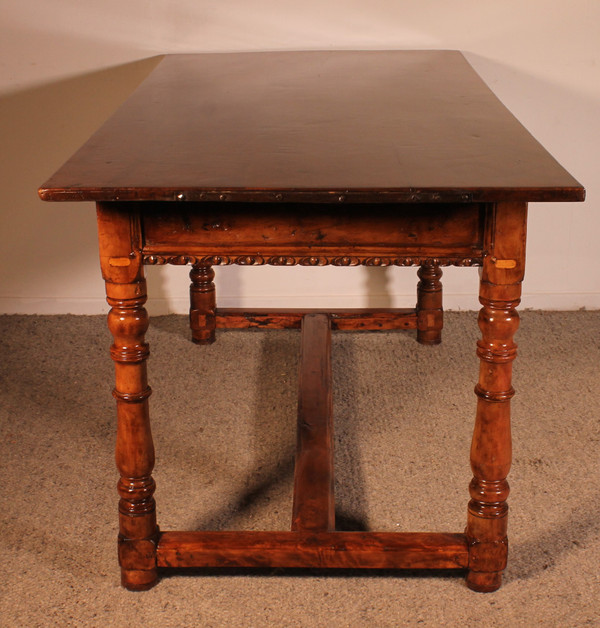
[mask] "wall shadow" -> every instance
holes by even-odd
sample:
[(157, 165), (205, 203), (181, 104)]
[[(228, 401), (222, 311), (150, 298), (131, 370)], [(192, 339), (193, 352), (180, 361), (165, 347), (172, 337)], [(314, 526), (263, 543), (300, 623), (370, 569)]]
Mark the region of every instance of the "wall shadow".
[[(159, 56), (67, 79), (6, 95), (0, 97), (0, 134), (3, 143), (0, 172), (0, 187), (3, 193), (0, 203), (0, 219), (2, 238), (0, 249), (0, 263), (7, 272), (1, 274), (0, 295), (21, 295), (37, 298), (99, 299), (104, 300), (98, 260), (95, 212), (93, 203), (46, 203), (37, 198), (37, 189), (109, 116), (158, 63)], [(88, 281), (88, 277), (95, 277), (94, 282)]]

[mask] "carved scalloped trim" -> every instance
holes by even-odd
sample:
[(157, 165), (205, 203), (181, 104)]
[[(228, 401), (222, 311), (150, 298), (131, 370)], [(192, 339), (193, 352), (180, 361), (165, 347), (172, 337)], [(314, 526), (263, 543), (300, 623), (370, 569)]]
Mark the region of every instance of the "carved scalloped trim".
[(208, 256), (148, 254), (143, 256), (143, 263), (149, 265), (163, 265), (167, 264), (176, 265), (196, 264), (217, 265), (240, 265), (244, 266), (257, 265), (288, 266), (298, 265), (305, 266), (324, 266), (329, 265), (346, 267), (351, 266), (412, 266), (431, 265), (468, 267), (482, 265), (482, 258), (440, 258), (418, 257), (388, 257), (336, 256), (332, 257), (318, 256), (255, 256), (251, 255), (233, 256)]

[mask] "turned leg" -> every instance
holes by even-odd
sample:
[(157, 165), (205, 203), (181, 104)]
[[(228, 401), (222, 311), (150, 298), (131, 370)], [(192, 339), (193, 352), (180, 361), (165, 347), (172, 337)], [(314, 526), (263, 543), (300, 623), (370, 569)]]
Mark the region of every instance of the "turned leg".
[(147, 382), (146, 362), (149, 352), (143, 337), (148, 326), (148, 318), (144, 305), (146, 299), (145, 280), (141, 279), (133, 284), (106, 284), (107, 300), (111, 307), (108, 317), (108, 325), (114, 339), (111, 349), (111, 356), (115, 363), (116, 385), (113, 394), (117, 401), (117, 426), (116, 461), (121, 477), (118, 483), (120, 528), (119, 535), (119, 557), (122, 570), (122, 585), (133, 590), (149, 589), (157, 580), (156, 559), (156, 547), (158, 532), (153, 494), (155, 489), (155, 484), (151, 474), (154, 464), (154, 451), (148, 412), (148, 398), (151, 392)]
[(480, 288), (480, 301), (482, 305), (478, 323), (483, 337), (477, 342), (477, 354), (480, 359), (480, 375), (475, 391), (478, 398), (476, 419), (471, 449), (471, 465), (474, 476), (469, 487), (471, 499), (468, 506), (468, 520), (466, 533), (469, 547), (469, 570), (466, 584), (473, 590), (484, 592), (494, 591), (500, 587), (508, 553), (507, 524), (509, 487), (507, 479), (511, 463), (510, 399), (515, 394), (511, 384), (512, 363), (516, 356), (516, 345), (512, 339), (520, 323), (516, 308), (519, 304), (524, 265), (526, 204), (499, 204), (495, 213), (495, 231), (490, 236), (490, 250), (484, 256)]
[(108, 317), (108, 325), (113, 337), (110, 353), (115, 365), (116, 384), (113, 393), (117, 403), (116, 463), (121, 477), (118, 483), (119, 503), (119, 557), (123, 586), (132, 590), (146, 590), (157, 581), (156, 552), (159, 531), (156, 522), (154, 495), (155, 484), (151, 475), (154, 464), (154, 450), (149, 420), (148, 401), (151, 391), (147, 383), (146, 362), (149, 352), (144, 336), (148, 326), (148, 317), (144, 305), (146, 301), (146, 284), (143, 273), (139, 224), (135, 213), (130, 213), (129, 207), (98, 203), (98, 223), (101, 267), (106, 286), (107, 301), (111, 307)]
[(422, 344), (431, 345), (439, 344), (441, 339), (443, 320), (442, 285), (441, 281), (442, 271), (439, 264), (431, 262), (421, 265), (417, 273), (420, 280), (417, 286), (417, 341)]
[(190, 272), (190, 324), (193, 342), (200, 344), (212, 344), (215, 340), (216, 312), (216, 296), (215, 285), (213, 281), (215, 274), (211, 264), (194, 264)]

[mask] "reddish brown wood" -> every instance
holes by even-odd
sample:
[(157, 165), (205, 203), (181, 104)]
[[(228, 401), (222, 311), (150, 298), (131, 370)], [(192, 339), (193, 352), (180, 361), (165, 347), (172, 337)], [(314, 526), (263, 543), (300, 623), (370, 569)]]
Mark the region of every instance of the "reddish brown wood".
[(420, 280), (417, 286), (417, 341), (422, 344), (431, 345), (440, 344), (442, 335), (443, 320), (442, 285), (441, 281), (442, 271), (440, 265), (433, 262), (421, 265), (418, 272)]
[(296, 568), (312, 567), (331, 568), (403, 569), (465, 569), (468, 563), (468, 551), (465, 536), (461, 534), (430, 533), (316, 532), (166, 532), (161, 535), (157, 552), (157, 563), (159, 567), (263, 567)]
[(308, 314), (302, 320), (301, 360), (299, 374), (299, 385), (297, 431), (297, 449), (295, 465), (292, 531), (331, 531), (335, 529), (333, 427), (331, 359), (331, 331), (329, 317), (325, 314)]
[[(351, 310), (343, 310), (333, 309), (326, 312), (330, 319), (332, 330), (359, 331), (374, 331), (412, 329), (416, 329), (417, 317), (414, 309)], [(325, 313), (321, 310), (307, 310), (281, 309), (274, 311), (267, 309), (219, 308), (216, 314), (216, 328), (233, 329), (258, 328), (263, 329), (300, 329), (303, 316), (308, 314)]]
[[(118, 416), (116, 455), (119, 472), (120, 516), (119, 551), (123, 584), (130, 589), (148, 589), (156, 580), (157, 567), (222, 566), (417, 568), (468, 568), (467, 584), (475, 590), (490, 591), (499, 587), (507, 553), (507, 477), (511, 459), (510, 429), (511, 365), (516, 353), (517, 306), (524, 269), (526, 202), (583, 200), (586, 191), (527, 132), (500, 103), (458, 53), (442, 51), (381, 51), (194, 55), (167, 56), (121, 109), (38, 191), (44, 200), (97, 200), (101, 265), (109, 304)], [(323, 315), (310, 316), (304, 339), (305, 353), (321, 365), (313, 373), (304, 359), (300, 400), (300, 441), (294, 532), (168, 532), (160, 536), (156, 522), (152, 473), (154, 454), (148, 414), (146, 289), (142, 264), (192, 264), (191, 325), (201, 342), (212, 339), (215, 305), (211, 266), (221, 264), (421, 266), (417, 314), (364, 313), (332, 316), (332, 325), (343, 329), (417, 325), (421, 342), (436, 342), (441, 328), (441, 290), (439, 265), (482, 265), (478, 399), (471, 454), (472, 476), (466, 535), (414, 533), (331, 533), (333, 515), (330, 380)], [(224, 311), (219, 324), (271, 327), (297, 325), (297, 314)]]
[(185, 250), (188, 260), (222, 263), (224, 254), (223, 247), (227, 250), (227, 261), (247, 265), (261, 263), (276, 265), (300, 264), (310, 266), (329, 264), (344, 266), (362, 264), (379, 266), (420, 264), (422, 259), (451, 257), (459, 260), (482, 257), (484, 205), (460, 204), (391, 204), (334, 206), (327, 204), (256, 203), (249, 207), (239, 203), (148, 203), (143, 212), (144, 254), (152, 256), (171, 258), (172, 263), (181, 263), (180, 252)]
[(190, 309), (189, 318), (193, 342), (200, 344), (211, 344), (215, 341), (216, 313), (216, 296), (215, 285), (213, 281), (215, 273), (211, 265), (200, 263), (194, 264), (190, 272)]
[[(106, 286), (107, 301), (111, 307), (108, 317), (108, 325), (114, 340), (110, 353), (115, 365), (116, 384), (113, 394), (117, 402), (117, 422), (116, 463), (121, 476), (118, 485), (119, 501), (119, 555), (123, 586), (133, 590), (149, 589), (156, 581), (156, 544), (158, 536), (153, 495), (155, 484), (151, 474), (154, 464), (154, 450), (148, 411), (148, 401), (151, 391), (147, 381), (146, 362), (149, 352), (144, 336), (148, 326), (148, 317), (144, 305), (146, 301), (146, 287), (139, 249), (139, 222), (134, 215), (114, 210), (110, 205), (98, 204), (98, 213), (101, 267)], [(134, 244), (138, 240), (137, 252)]]
[(514, 394), (511, 383), (512, 363), (516, 356), (517, 345), (512, 340), (520, 322), (516, 308), (520, 301), (521, 287), (525, 267), (526, 203), (500, 203), (490, 217), (487, 246), (480, 286), (480, 301), (482, 305), (478, 321), (483, 336), (477, 344), (477, 353), (481, 362), (479, 381), (475, 390), (478, 397), (476, 419), (471, 450), (471, 464), (474, 476), (470, 486), (471, 500), (468, 507), (467, 535), (469, 546), (469, 571), (466, 581), (469, 587), (478, 591), (492, 591), (499, 588), (508, 553), (507, 528), (508, 507), (506, 501), (509, 491), (507, 479), (511, 461), (510, 400)]
[(497, 99), (458, 51), (322, 51), (183, 55), (167, 56), (116, 113), (39, 192), (47, 200), (186, 200), (350, 203), (355, 202), (416, 202), (582, 200), (583, 189), (538, 143)]

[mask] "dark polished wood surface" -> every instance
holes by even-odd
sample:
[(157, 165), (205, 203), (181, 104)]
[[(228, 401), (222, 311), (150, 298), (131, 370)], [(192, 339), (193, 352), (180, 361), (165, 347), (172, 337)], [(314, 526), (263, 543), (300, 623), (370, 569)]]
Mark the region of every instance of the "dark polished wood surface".
[(348, 51), (178, 55), (166, 56), (148, 78), (96, 134), (39, 191), (45, 200), (237, 200), (334, 202), (508, 200), (536, 201), (583, 200), (583, 189), (518, 122), (489, 89), (458, 51)]
[(157, 550), (157, 563), (159, 567), (184, 567), (201, 564), (207, 567), (273, 567), (294, 568), (313, 567), (324, 568), (411, 569), (464, 569), (468, 567), (468, 548), (464, 535), (439, 533), (408, 533), (320, 532), (225, 532), (167, 532), (162, 535)]
[[(511, 382), (525, 252), (528, 201), (583, 200), (585, 190), (538, 144), (493, 95), (458, 52), (317, 52), (168, 56), (117, 113), (39, 191), (45, 200), (96, 200), (101, 269), (105, 280), (116, 378), (117, 425), (116, 458), (119, 473), (119, 557), (123, 586), (136, 591), (154, 586), (160, 569), (209, 566), (434, 569), (467, 569), (467, 586), (480, 592), (498, 589), (508, 556), (507, 523), (511, 456), (510, 401), (514, 393)], [(291, 532), (160, 531), (156, 520), (153, 443), (149, 413), (148, 359), (145, 264), (190, 264), (190, 325), (195, 343), (215, 342), (217, 328), (302, 328), (297, 447)], [(419, 343), (433, 345), (442, 341), (442, 266), (481, 266), (478, 359), (477, 406), (470, 458), (472, 471), (465, 533), (341, 531), (335, 527), (331, 346), (331, 330), (416, 329)], [(419, 266), (415, 309), (342, 312), (218, 309), (213, 266), (221, 264), (260, 265)]]
[(298, 379), (297, 453), (295, 461), (294, 494), (291, 530), (299, 532), (322, 532), (335, 530), (333, 409), (331, 359), (331, 321), (326, 313), (304, 315), (302, 323), (301, 362)]

